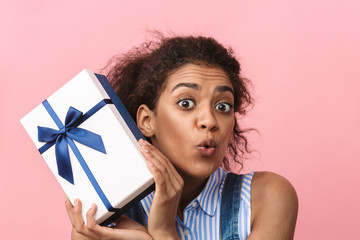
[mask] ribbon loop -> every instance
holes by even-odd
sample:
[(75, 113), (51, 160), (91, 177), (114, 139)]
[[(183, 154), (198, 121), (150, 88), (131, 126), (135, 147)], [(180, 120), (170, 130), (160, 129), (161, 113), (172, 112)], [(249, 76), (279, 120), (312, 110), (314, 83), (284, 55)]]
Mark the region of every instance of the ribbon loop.
[(65, 119), (65, 126), (66, 128), (70, 128), (76, 126), (77, 123), (79, 123), (83, 115), (83, 113), (75, 108), (70, 106)]
[(51, 129), (53, 128), (42, 127), (38, 126), (38, 141), (41, 142), (51, 142), (56, 140), (57, 139), (59, 130)]
[[(70, 139), (78, 142), (86, 146), (103, 153), (106, 154), (105, 147), (102, 140), (101, 136), (97, 134), (82, 128), (77, 128), (83, 121), (83, 113), (75, 108), (70, 106), (65, 119), (65, 126), (59, 128), (59, 130), (54, 129), (45, 127), (38, 126), (38, 138), (39, 142), (45, 142), (52, 145), (55, 144), (55, 151), (58, 170), (59, 175), (71, 183), (74, 184), (73, 176), (68, 146), (68, 140)], [(47, 146), (48, 148), (51, 146)]]

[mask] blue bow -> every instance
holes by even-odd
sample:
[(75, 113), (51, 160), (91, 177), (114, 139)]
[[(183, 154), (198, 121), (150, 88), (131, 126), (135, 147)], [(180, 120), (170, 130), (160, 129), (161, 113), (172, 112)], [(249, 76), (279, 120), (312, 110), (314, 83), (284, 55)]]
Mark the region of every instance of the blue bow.
[(71, 164), (68, 147), (68, 142), (72, 140), (76, 141), (88, 147), (106, 154), (105, 148), (102, 139), (100, 135), (94, 133), (84, 129), (76, 127), (84, 121), (82, 112), (70, 106), (65, 119), (65, 125), (58, 130), (50, 128), (38, 126), (38, 140), (41, 142), (47, 142), (47, 146), (55, 144), (55, 148), (56, 158), (58, 170), (59, 175), (71, 183), (74, 184), (72, 169)]

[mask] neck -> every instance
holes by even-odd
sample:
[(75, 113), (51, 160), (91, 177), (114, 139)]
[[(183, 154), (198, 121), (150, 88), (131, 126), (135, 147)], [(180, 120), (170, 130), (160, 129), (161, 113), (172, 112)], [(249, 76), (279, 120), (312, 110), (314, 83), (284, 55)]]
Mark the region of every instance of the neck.
[(180, 175), (182, 176), (184, 181), (184, 185), (178, 208), (178, 215), (182, 220), (182, 214), (184, 210), (192, 200), (194, 200), (201, 192), (205, 186), (207, 182), (208, 178), (203, 179), (193, 178), (186, 176), (183, 174)]

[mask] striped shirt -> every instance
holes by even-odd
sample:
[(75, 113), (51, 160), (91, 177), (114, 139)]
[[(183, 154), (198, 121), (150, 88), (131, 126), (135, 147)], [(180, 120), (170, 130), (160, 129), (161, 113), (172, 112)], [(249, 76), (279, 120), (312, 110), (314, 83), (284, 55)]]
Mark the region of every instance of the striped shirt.
[[(175, 224), (181, 239), (191, 240), (212, 239), (219, 239), (219, 235), (221, 199), (221, 195), (227, 172), (221, 168), (218, 168), (209, 178), (205, 187), (199, 195), (184, 209), (182, 222), (177, 216)], [(253, 173), (245, 174), (244, 176), (241, 189), (241, 195), (239, 211), (239, 224), (238, 228), (240, 237), (240, 240), (246, 240), (250, 232), (251, 204), (250, 197), (250, 190)], [(151, 193), (141, 201), (141, 203), (145, 211), (147, 217), (149, 213), (151, 204), (153, 197), (153, 193)]]

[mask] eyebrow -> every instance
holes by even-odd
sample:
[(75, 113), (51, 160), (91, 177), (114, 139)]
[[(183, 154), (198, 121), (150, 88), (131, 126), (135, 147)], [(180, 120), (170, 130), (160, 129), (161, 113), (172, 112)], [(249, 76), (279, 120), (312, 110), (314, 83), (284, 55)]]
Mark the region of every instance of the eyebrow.
[(178, 84), (174, 87), (173, 88), (171, 91), (171, 93), (177, 89), (177, 88), (182, 87), (186, 87), (191, 88), (195, 90), (199, 90), (199, 85), (194, 83), (180, 83)]
[[(178, 88), (183, 87), (187, 87), (195, 90), (199, 90), (200, 88), (198, 84), (192, 83), (180, 83), (173, 87), (172, 91), (171, 89), (171, 93), (173, 92)], [(218, 92), (225, 92), (227, 91), (233, 94), (234, 96), (234, 92), (232, 88), (228, 86), (224, 85), (225, 86), (219, 86), (214, 89)]]
[(224, 92), (228, 91), (232, 93), (234, 96), (234, 92), (232, 88), (228, 86), (218, 86), (216, 89), (216, 91), (220, 92)]

